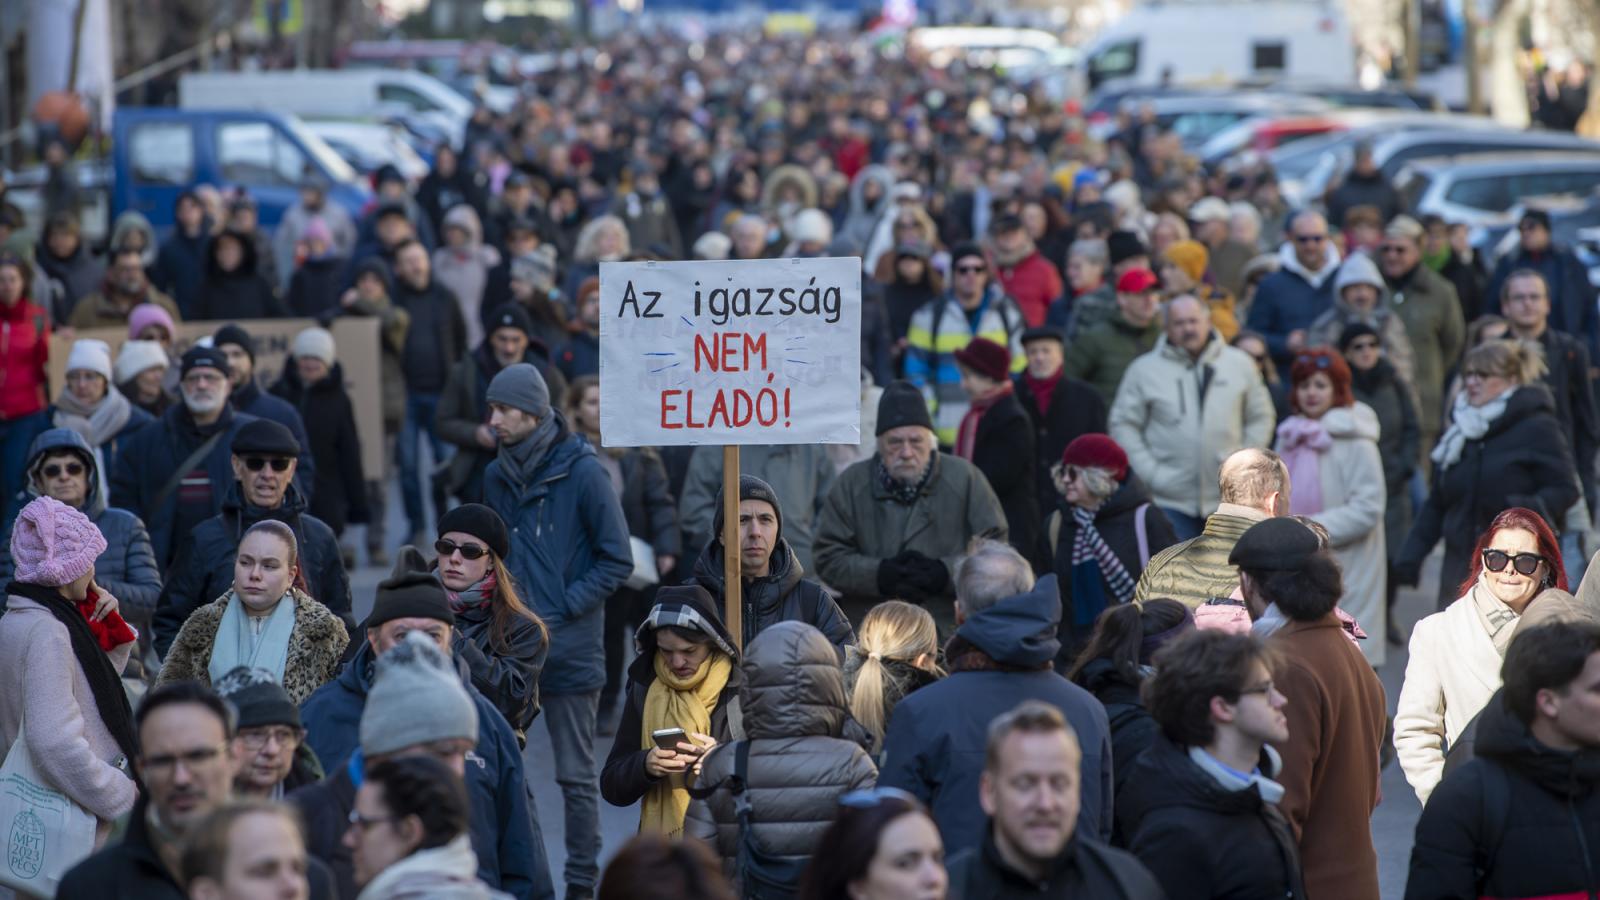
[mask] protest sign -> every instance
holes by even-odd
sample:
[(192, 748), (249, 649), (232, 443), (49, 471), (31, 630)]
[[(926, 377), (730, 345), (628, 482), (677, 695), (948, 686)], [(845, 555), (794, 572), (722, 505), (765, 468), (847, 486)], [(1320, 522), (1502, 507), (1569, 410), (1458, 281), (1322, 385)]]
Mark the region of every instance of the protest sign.
[(602, 263), (600, 293), (601, 435), (605, 446), (720, 445), (826, 443), (860, 443), (860, 261), (854, 257), (775, 260)]
[[(381, 478), (384, 471), (384, 447), (378, 319), (340, 316), (328, 326), (335, 338), (338, 360), (354, 408), (364, 473), (368, 479)], [(290, 344), (296, 334), (319, 323), (310, 319), (261, 319), (235, 322), (251, 336), (255, 345), (255, 381), (266, 391), (277, 382), (289, 357)], [(65, 382), (65, 367), (73, 339), (99, 339), (109, 344), (113, 360), (128, 337), (126, 328), (77, 329), (70, 338), (61, 334), (52, 334), (47, 374), (51, 398), (57, 397)], [(211, 336), (227, 322), (205, 321), (178, 323), (173, 349), (175, 359), (201, 338)]]

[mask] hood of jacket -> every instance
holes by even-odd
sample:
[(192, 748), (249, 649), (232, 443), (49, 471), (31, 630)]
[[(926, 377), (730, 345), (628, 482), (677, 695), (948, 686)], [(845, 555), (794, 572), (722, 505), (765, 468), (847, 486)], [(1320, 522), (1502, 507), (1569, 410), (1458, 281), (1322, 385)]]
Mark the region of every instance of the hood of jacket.
[[(768, 575), (749, 580), (744, 587), (744, 595), (764, 607), (778, 607), (783, 599), (801, 582), (804, 572), (803, 567), (795, 557), (787, 541), (780, 537), (771, 557)], [(723, 542), (719, 532), (697, 558), (692, 570), (692, 579), (721, 597), (725, 591)]]
[(476, 247), (482, 243), (482, 226), (478, 214), (470, 205), (463, 203), (450, 208), (444, 215), (441, 226), (441, 243), (443, 229), (451, 227), (458, 227), (465, 231), (468, 235), (467, 247)]
[(956, 637), (964, 639), (999, 664), (1024, 668), (1037, 668), (1055, 659), (1060, 649), (1060, 642), (1057, 636), (1062, 607), (1056, 575), (1050, 574), (1039, 579), (1032, 590), (1004, 599), (968, 618), (956, 631)]
[[(1139, 821), (1155, 810), (1171, 807), (1187, 807), (1228, 814), (1247, 814), (1259, 811), (1265, 802), (1254, 786), (1230, 791), (1190, 759), (1187, 751), (1158, 734), (1153, 744), (1137, 760), (1118, 797), (1119, 816), (1126, 814), (1131, 821)], [(1278, 756), (1265, 746), (1260, 761), (1261, 773), (1268, 778), (1273, 777), (1279, 767)]]
[(1321, 270), (1314, 273), (1304, 267), (1296, 256), (1293, 242), (1287, 241), (1280, 246), (1277, 256), (1281, 269), (1295, 274), (1314, 288), (1320, 288), (1328, 280), (1334, 277), (1339, 267), (1341, 256), (1331, 240), (1324, 241), (1324, 264)]
[(848, 715), (844, 677), (835, 648), (821, 632), (808, 624), (790, 621), (777, 623), (761, 632), (746, 648), (741, 670), (744, 681), (740, 693), (747, 734), (752, 738), (772, 738), (814, 736), (840, 736)]
[(1074, 680), (1104, 705), (1121, 704), (1143, 706), (1141, 695), (1141, 682), (1129, 679), (1111, 659), (1097, 658), (1087, 663)]
[(1480, 714), (1477, 727), (1476, 752), (1478, 756), (1493, 760), (1522, 773), (1550, 792), (1563, 797), (1586, 796), (1600, 786), (1600, 750), (1592, 749), (1575, 752), (1558, 751), (1547, 747), (1534, 738), (1529, 728), (1505, 707), (1503, 688), (1496, 692)]
[[(887, 208), (895, 181), (893, 172), (887, 166), (876, 164), (865, 167), (858, 172), (849, 189), (850, 218), (869, 217), (875, 220), (877, 215)], [(864, 186), (868, 180), (878, 181), (883, 189), (875, 206), (868, 210), (864, 196)]]
[[(715, 596), (709, 604), (697, 591), (673, 591), (671, 600), (692, 608), (709, 627), (719, 648), (728, 653), (738, 662), (739, 657), (734, 647), (734, 640), (722, 619), (722, 611), (718, 609)], [(647, 685), (655, 681), (654, 658), (657, 647), (656, 627), (652, 626), (651, 618), (648, 614), (636, 631), (635, 637), (639, 650), (628, 671), (631, 681)], [(736, 685), (741, 677), (737, 667), (730, 677), (730, 683)]]
[(258, 262), (255, 241), (252, 235), (239, 232), (228, 231), (223, 233), (235, 238), (242, 248), (241, 259), (237, 268), (231, 272), (224, 272), (218, 263), (217, 256), (219, 241), (213, 238), (205, 249), (205, 273), (207, 278), (215, 280), (229, 280), (253, 277), (258, 272)]
[(85, 438), (75, 431), (65, 428), (51, 428), (39, 434), (30, 447), (26, 469), (28, 480), (25, 488), (29, 496), (37, 496), (32, 475), (43, 459), (51, 453), (63, 450), (74, 450), (82, 459), (86, 467), (87, 489), (86, 500), (81, 511), (92, 520), (97, 519), (107, 506), (106, 499), (101, 495), (94, 453)]
[(1376, 413), (1365, 404), (1358, 401), (1347, 407), (1332, 407), (1321, 417), (1321, 424), (1332, 438), (1345, 438), (1368, 439), (1376, 442), (1380, 435), (1380, 423)]
[(141, 262), (148, 268), (154, 265), (159, 251), (159, 244), (155, 232), (148, 219), (141, 213), (135, 210), (128, 210), (119, 215), (115, 221), (107, 247), (119, 247), (127, 233), (135, 231), (143, 232), (145, 249), (141, 252)]

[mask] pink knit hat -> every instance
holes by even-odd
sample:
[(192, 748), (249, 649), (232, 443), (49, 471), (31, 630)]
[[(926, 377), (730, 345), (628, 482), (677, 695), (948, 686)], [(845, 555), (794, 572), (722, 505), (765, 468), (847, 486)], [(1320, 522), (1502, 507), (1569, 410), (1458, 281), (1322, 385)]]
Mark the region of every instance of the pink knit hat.
[(176, 327), (172, 316), (162, 307), (153, 303), (144, 303), (134, 306), (129, 315), (129, 339), (139, 339), (142, 332), (151, 325), (161, 325), (166, 331), (169, 338), (176, 339)]
[(48, 496), (39, 496), (22, 509), (14, 524), (10, 547), (15, 566), (15, 578), (18, 582), (53, 587), (69, 584), (91, 570), (98, 556), (106, 550), (107, 542), (97, 527), (82, 513)]

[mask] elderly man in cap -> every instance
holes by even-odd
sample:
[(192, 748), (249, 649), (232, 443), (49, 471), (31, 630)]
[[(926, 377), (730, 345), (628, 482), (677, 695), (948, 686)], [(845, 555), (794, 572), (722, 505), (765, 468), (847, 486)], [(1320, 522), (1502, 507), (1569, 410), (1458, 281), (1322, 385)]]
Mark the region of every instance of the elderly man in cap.
[(537, 339), (529, 311), (517, 303), (506, 303), (497, 308), (487, 320), (483, 343), (453, 366), (439, 400), (435, 424), (441, 438), (457, 447), (446, 468), (445, 491), (465, 502), (480, 502), (483, 495), (483, 476), (499, 445), (498, 438), (488, 423), (489, 411), (486, 396), (490, 382), (505, 367), (519, 363), (533, 364), (549, 386), (553, 405), (559, 407), (565, 395), (567, 380), (552, 362), (550, 349)]
[(261, 390), (254, 373), (256, 362), (253, 338), (239, 325), (230, 323), (218, 329), (212, 337), (212, 345), (224, 355), (228, 361), (230, 386), (229, 401), (235, 410), (255, 417), (274, 421), (286, 427), (305, 451), (300, 458), (304, 484), (309, 492), (314, 472), (314, 463), (309, 450), (310, 444), (300, 412), (294, 405), (280, 397)]
[(259, 521), (271, 519), (283, 522), (296, 533), (301, 568), (309, 595), (339, 616), (350, 633), (355, 633), (350, 584), (335, 533), (328, 525), (308, 512), (306, 498), (294, 480), (302, 447), (282, 424), (258, 418), (240, 427), (231, 441), (231, 479), (211, 482), (222, 493), (221, 511), (197, 525), (179, 550), (157, 605), (154, 618), (155, 648), (164, 658), (184, 623), (194, 611), (224, 595), (233, 584), (235, 558), (241, 534)]
[(373, 611), (364, 624), (366, 640), (337, 679), (319, 688), (300, 708), (308, 743), (329, 777), (297, 791), (288, 798), (305, 816), (309, 851), (333, 867), (344, 897), (355, 897), (349, 857), (341, 842), (363, 769), (372, 760), (408, 755), (429, 755), (445, 761), (464, 776), (471, 803), (470, 832), (479, 867), (478, 874), (487, 884), (521, 899), (553, 896), (541, 837), (525, 781), (521, 753), (512, 728), (489, 700), (478, 692), (453, 657), (454, 619), (443, 585), (423, 567), (419, 553), (403, 551), (392, 575), (378, 585)]
[(1055, 509), (1059, 496), (1049, 470), (1071, 441), (1082, 434), (1106, 432), (1108, 405), (1089, 384), (1066, 375), (1064, 368), (1066, 339), (1062, 331), (1047, 324), (1024, 332), (1021, 340), (1026, 359), (1026, 369), (1014, 377), (1016, 395), (1036, 430), (1036, 491), (1041, 513)]
[(1274, 673), (1275, 687), (1287, 700), (1289, 740), (1277, 745), (1284, 762), (1279, 780), (1285, 791), (1280, 806), (1300, 847), (1307, 896), (1378, 900), (1377, 860), (1369, 820), (1377, 802), (1381, 769), (1379, 756), (1385, 733), (1385, 694), (1378, 677), (1346, 633), (1334, 609), (1343, 591), (1339, 567), (1314, 532), (1293, 518), (1270, 518), (1251, 527), (1236, 543), (1228, 561), (1239, 568), (1241, 589), (1256, 633), (1265, 637), (1283, 661)]
[(505, 560), (524, 597), (549, 627), (550, 653), (541, 676), (542, 718), (550, 730), (556, 773), (566, 804), (567, 890), (592, 891), (598, 879), (599, 793), (593, 742), (601, 690), (604, 684), (603, 605), (633, 570), (629, 537), (620, 501), (591, 444), (571, 430), (560, 411), (552, 406), (548, 386), (534, 365), (519, 362), (500, 371), (486, 390), (491, 425), (501, 448), (485, 474), (485, 501), (512, 530), (512, 550)]
[(235, 768), (234, 797), (277, 801), (283, 799), (286, 793), (316, 782), (323, 775), (319, 762), (303, 747), (306, 734), (298, 709), (270, 671), (240, 666), (226, 673), (213, 687), (237, 712), (236, 730), (229, 747)]
[[(1456, 363), (1464, 349), (1465, 327), (1459, 299), (1452, 283), (1422, 263), (1422, 241), (1425, 229), (1415, 220), (1402, 214), (1389, 223), (1379, 248), (1379, 268), (1390, 291), (1389, 304), (1404, 324), (1413, 350), (1413, 382), (1418, 398), (1418, 414), (1422, 448), (1432, 448), (1441, 430), (1442, 395), (1447, 371)], [(1593, 293), (1587, 300), (1593, 314)], [(1430, 462), (1424, 452), (1423, 466)]]
[(878, 449), (873, 458), (853, 464), (836, 479), (822, 509), (815, 548), (818, 574), (824, 582), (844, 594), (841, 605), (858, 626), (869, 608), (884, 599), (902, 599), (924, 605), (946, 629), (954, 623), (954, 570), (975, 536), (1005, 540), (1009, 531), (998, 497), (976, 467), (964, 459), (939, 452), (932, 422), (920, 392), (907, 381), (895, 381), (886, 388), (879, 402), (876, 433)]
[(1161, 298), (1159, 279), (1148, 268), (1133, 268), (1121, 274), (1116, 281), (1116, 315), (1078, 334), (1065, 358), (1065, 375), (1090, 383), (1108, 406), (1113, 402), (1124, 373), (1136, 358), (1152, 349), (1162, 334), (1162, 325), (1159, 314)]
[(1227, 201), (1217, 197), (1204, 197), (1191, 206), (1187, 215), (1193, 225), (1192, 237), (1206, 248), (1209, 254), (1210, 269), (1218, 287), (1237, 298), (1242, 294), (1245, 267), (1255, 255), (1255, 248), (1232, 238), (1233, 211)]
[(149, 528), (157, 563), (163, 570), (171, 566), (180, 547), (196, 525), (222, 511), (223, 487), (233, 482), (230, 446), (239, 429), (256, 417), (236, 412), (228, 402), (230, 390), (228, 360), (218, 349), (195, 346), (182, 356), (180, 386), (183, 403), (171, 405), (159, 420), (127, 438), (109, 479), (110, 505), (135, 513)]
[(1512, 273), (1529, 268), (1543, 277), (1548, 288), (1551, 326), (1585, 341), (1591, 360), (1600, 359), (1600, 321), (1595, 302), (1596, 293), (1588, 278), (1587, 267), (1571, 249), (1554, 243), (1552, 239), (1550, 214), (1542, 209), (1528, 209), (1518, 223), (1519, 243), (1515, 249), (1500, 258), (1488, 285), (1486, 312), (1501, 314), (1506, 284)]

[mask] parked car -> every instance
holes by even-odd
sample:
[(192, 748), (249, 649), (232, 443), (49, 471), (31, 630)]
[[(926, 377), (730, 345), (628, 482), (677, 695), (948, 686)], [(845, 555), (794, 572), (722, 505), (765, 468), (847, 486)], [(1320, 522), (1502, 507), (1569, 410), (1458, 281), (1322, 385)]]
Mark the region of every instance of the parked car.
[(313, 120), (305, 122), (306, 128), (322, 139), (361, 175), (369, 175), (386, 164), (392, 164), (414, 185), (429, 173), (429, 165), (412, 146), (403, 132), (395, 126), (372, 122), (328, 120)]
[(1504, 222), (1513, 208), (1532, 198), (1591, 195), (1600, 185), (1600, 154), (1526, 153), (1508, 155), (1481, 155), (1418, 159), (1405, 166), (1394, 182), (1408, 209), (1419, 215), (1435, 214), (1451, 222), (1481, 225)]
[(379, 68), (336, 70), (293, 70), (189, 73), (179, 80), (179, 106), (185, 109), (228, 109), (251, 108), (290, 113), (309, 119), (415, 118), (443, 130), (459, 146), (474, 104), (441, 80), (418, 71)]

